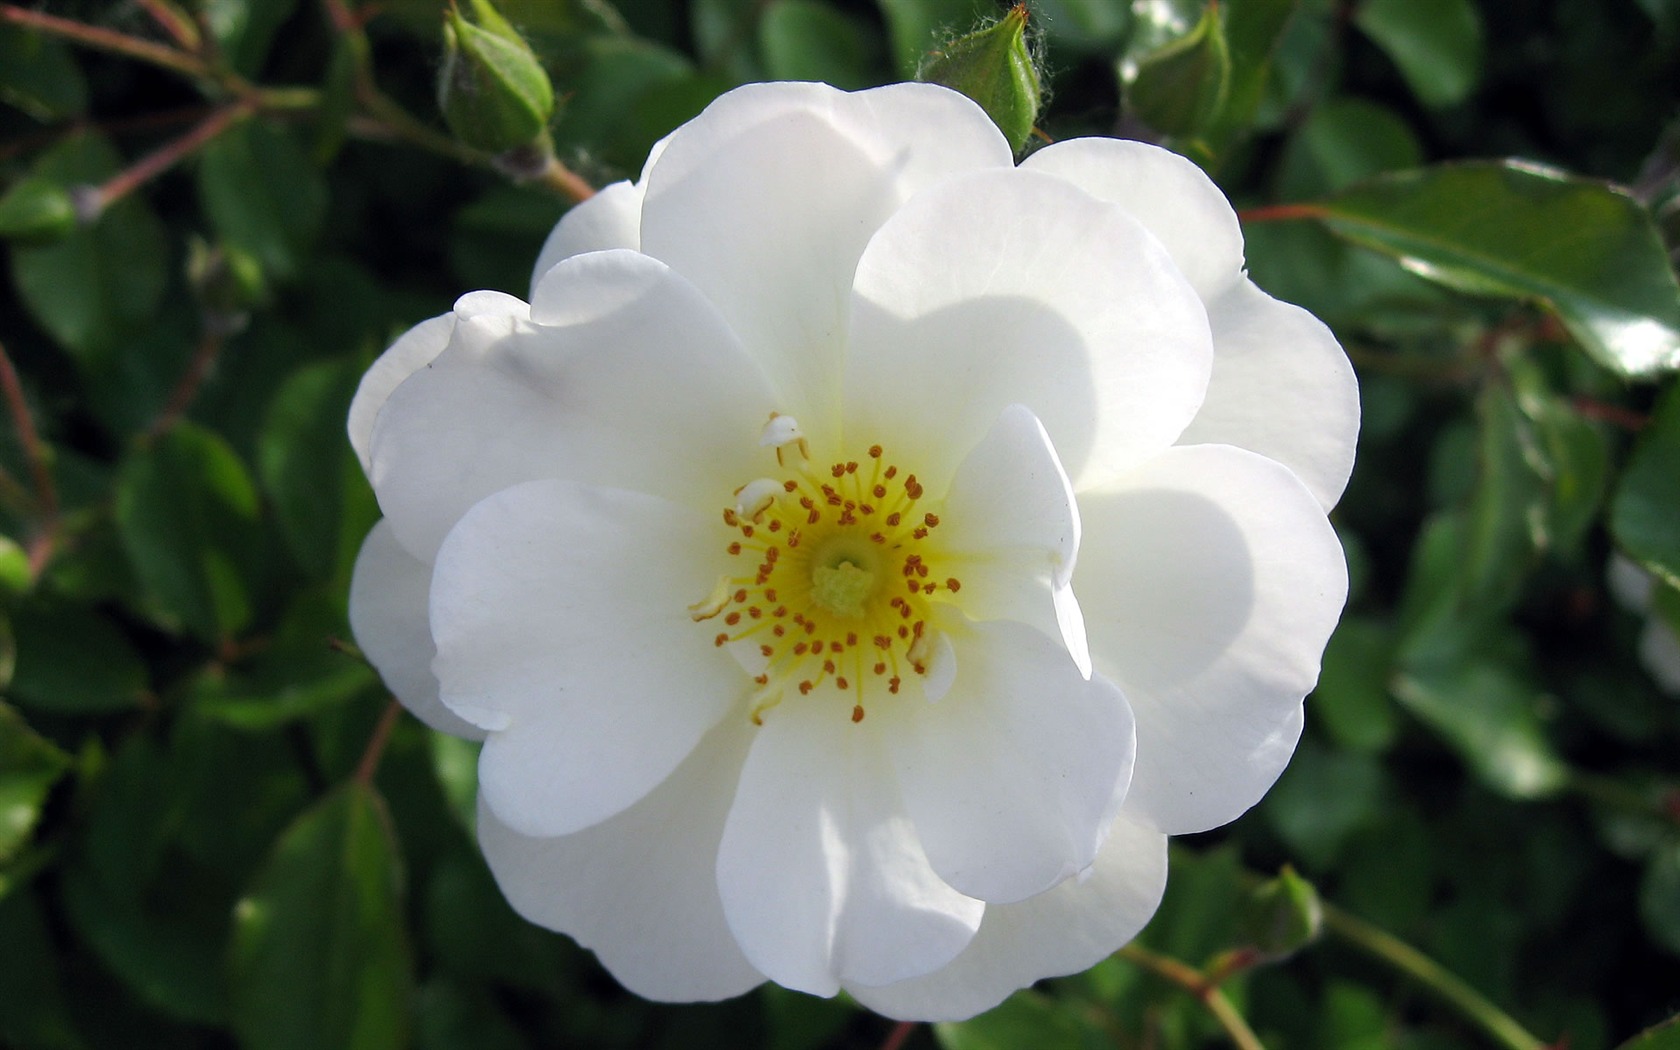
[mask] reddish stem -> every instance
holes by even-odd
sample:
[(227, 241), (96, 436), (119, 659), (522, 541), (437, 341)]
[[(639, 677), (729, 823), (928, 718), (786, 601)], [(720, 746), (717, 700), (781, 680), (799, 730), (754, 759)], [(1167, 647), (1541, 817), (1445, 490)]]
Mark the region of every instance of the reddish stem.
[(377, 771), (381, 757), (396, 723), (402, 711), (400, 703), (393, 697), (383, 711), (370, 736), (369, 741), (359, 762), (354, 777), (357, 782), (365, 786), (370, 786)]
[(112, 30), (8, 4), (0, 4), (0, 21), (40, 30), (88, 47), (124, 55), (196, 77), (206, 75), (207, 69), (197, 57), (174, 48)]
[(1313, 204), (1281, 204), (1239, 210), (1237, 214), (1240, 221), (1245, 224), (1306, 219), (1317, 219), (1325, 217), (1328, 213), (1324, 206)]
[(159, 26), (173, 38), (180, 47), (189, 52), (198, 51), (202, 39), (194, 22), (165, 0), (136, 0), (137, 4), (145, 10)]
[(1631, 432), (1639, 432), (1649, 424), (1649, 417), (1632, 409), (1583, 396), (1577, 396), (1572, 401), (1572, 406), (1576, 412), (1584, 418), (1602, 421)]
[(225, 342), (224, 333), (208, 325), (191, 360), (170, 394), (163, 408), (148, 430), (148, 437), (155, 438), (171, 429), (180, 422), (201, 388)]
[(917, 1022), (901, 1021), (895, 1025), (881, 1045), (880, 1050), (900, 1050), (904, 1045), (917, 1026)]
[(215, 110), (203, 121), (184, 135), (168, 143), (144, 157), (97, 188), (96, 208), (92, 209), (94, 215), (168, 169), (227, 130), (236, 122), (250, 115), (256, 109), (253, 101), (245, 100)]
[(0, 390), (12, 418), (17, 437), (29, 466), (41, 515), (38, 534), (29, 542), (27, 553), (31, 576), (37, 576), (43, 570), (55, 546), (58, 531), (60, 504), (45, 452), (26, 400), (19, 375), (4, 346), (0, 343)]

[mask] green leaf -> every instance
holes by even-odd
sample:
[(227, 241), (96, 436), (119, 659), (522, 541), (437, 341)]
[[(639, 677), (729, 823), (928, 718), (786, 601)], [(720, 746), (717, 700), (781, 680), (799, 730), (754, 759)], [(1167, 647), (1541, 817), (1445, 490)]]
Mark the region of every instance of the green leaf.
[(221, 47), (241, 73), (252, 76), (260, 71), (276, 33), (296, 9), (299, 0), (200, 0), (204, 16)]
[(1539, 471), (1544, 464), (1527, 421), (1519, 412), (1514, 397), (1504, 388), (1490, 383), (1477, 400), (1479, 420), (1476, 482), (1469, 508), (1462, 568), (1465, 601), (1507, 609), (1515, 600), (1544, 543), (1542, 509), (1546, 491)]
[(882, 44), (862, 23), (814, 0), (776, 0), (765, 9), (758, 25), (759, 42), (768, 72), (773, 79), (822, 81), (849, 91), (878, 83), (883, 77)]
[(85, 606), (39, 598), (24, 605), (14, 625), (17, 661), (10, 692), (17, 702), (32, 709), (60, 714), (95, 714), (135, 708), (141, 701), (147, 688), (147, 669), (126, 636), (104, 617)]
[(1283, 199), (1301, 199), (1317, 196), (1380, 173), (1415, 167), (1423, 161), (1422, 147), (1408, 124), (1394, 110), (1359, 98), (1335, 98), (1313, 109), (1288, 143), (1280, 164), (1278, 192)]
[(1470, 94), (1479, 78), (1482, 58), (1482, 30), (1478, 13), (1470, 0), (1366, 0), (1355, 12), (1354, 23), (1396, 63), (1411, 89), (1426, 106), (1438, 108), (1460, 103)]
[(1246, 0), (1239, 3), (1225, 5), (1225, 34), (1231, 60), (1230, 84), (1224, 104), (1203, 139), (1216, 154), (1223, 151), (1229, 142), (1252, 130), (1273, 76), (1274, 57), (1279, 49), (1286, 29), (1301, 0)]
[(87, 89), (85, 80), (67, 45), (61, 41), (42, 33), (7, 24), (0, 24), (0, 101), (21, 110), (42, 123), (70, 118), (82, 114), (87, 109)]
[(16, 182), (0, 196), (0, 237), (25, 243), (42, 244), (58, 240), (73, 231), (76, 223), (75, 209), (69, 193), (55, 182), (35, 176)]
[(1170, 136), (1191, 137), (1207, 129), (1225, 105), (1231, 88), (1232, 59), (1225, 32), (1221, 4), (1207, 4), (1200, 17), (1185, 35), (1141, 58), (1127, 80), (1126, 101), (1131, 112), (1148, 127)]
[(369, 787), (353, 782), (337, 790), (304, 814), (282, 835), (245, 897), (237, 904), (230, 970), (233, 1027), (249, 1050), (313, 1050), (321, 1047), (372, 1050), (405, 1046), (412, 973), (404, 931), (399, 856), (382, 803)]
[(471, 994), (458, 985), (441, 981), (432, 981), (422, 989), (419, 996), (416, 1023), (417, 1044), (420, 1050), (459, 1050), (465, 1046), (478, 1050), (528, 1050), (529, 1045), (518, 1029), (487, 993)]
[(1426, 676), (1404, 675), (1396, 682), (1396, 695), (1411, 712), (1441, 735), (1460, 755), (1485, 786), (1511, 799), (1541, 798), (1560, 789), (1568, 779), (1568, 771), (1548, 739), (1539, 716), (1537, 691), (1509, 668), (1485, 661)]
[(1588, 352), (1603, 365), (1624, 376), (1642, 376), (1680, 367), (1680, 287), (1648, 212), (1628, 195), (1605, 184), (1515, 162), (1478, 162), (1438, 166), (1381, 176), (1333, 195), (1315, 207), (1328, 227), (1347, 239), (1399, 259), (1409, 270), (1443, 285), (1471, 294), (1538, 301), (1553, 311)]
[(1654, 853), (1647, 864), (1640, 888), (1639, 900), (1640, 912), (1645, 928), (1652, 939), (1672, 953), (1680, 956), (1680, 841), (1671, 841)]
[[(168, 246), (163, 226), (139, 196), (132, 194), (106, 209), (96, 222), (48, 245), (15, 248), (12, 254), (13, 275), (20, 297), (37, 322), (85, 366), (95, 367), (99, 355), (146, 326), (159, 304), (168, 277)], [(64, 186), (101, 183), (120, 168), (122, 160), (105, 140), (89, 131), (69, 136), (39, 158), (33, 171), (36, 177)]]
[(1680, 517), (1675, 513), (1680, 504), (1680, 383), (1676, 383), (1664, 394), (1629, 459), (1621, 477), (1610, 510), (1610, 529), (1625, 553), (1673, 587), (1680, 587)]
[(1680, 1050), (1680, 1014), (1642, 1032), (1616, 1048), (1618, 1050)]
[(7, 946), (0, 953), (0, 1044), (18, 1050), (78, 1050), (86, 1045), (74, 1029), (60, 977), (60, 959), (40, 907), (32, 893), (13, 893), (0, 899), (0, 944)]
[(1309, 740), (1302, 743), (1278, 782), (1261, 805), (1269, 822), (1304, 864), (1315, 870), (1326, 869), (1335, 861), (1348, 837), (1379, 815), (1384, 787), (1382, 767), (1369, 755), (1332, 751)]
[(267, 271), (283, 279), (296, 274), (325, 214), (327, 195), (323, 177), (291, 131), (261, 121), (247, 121), (216, 138), (203, 150), (198, 168), (199, 195), (208, 216), (226, 243), (255, 257)]
[(339, 567), (339, 529), (345, 507), (346, 485), (361, 484), (359, 467), (345, 437), (344, 422), (362, 370), (357, 361), (346, 359), (307, 366), (292, 374), (276, 393), (258, 440), (257, 464), (264, 489), (273, 502), (276, 518), (295, 558), (313, 577), (330, 578)]
[(970, 31), (983, 16), (995, 14), (996, 6), (989, 0), (876, 0), (887, 23), (898, 70), (906, 78), (914, 77), (924, 60), (948, 40)]
[(1542, 533), (1546, 547), (1555, 556), (1570, 556), (1582, 549), (1608, 489), (1611, 465), (1609, 444), (1602, 428), (1584, 418), (1563, 400), (1526, 379), (1527, 372), (1519, 372), (1518, 406), (1530, 424), (1535, 467), (1544, 484)]
[(1306, 708), (1342, 747), (1355, 751), (1380, 752), (1389, 748), (1398, 731), (1398, 717), (1387, 686), (1394, 662), (1394, 641), (1391, 629), (1371, 620), (1349, 616), (1342, 620), (1324, 652), (1320, 680)]
[(933, 1029), (939, 1044), (947, 1050), (1082, 1050), (1086, 1045), (1086, 1026), (1080, 1014), (1059, 1007), (1055, 1001), (1034, 991), (1028, 990), (1016, 993), (994, 1009), (966, 1022), (936, 1024)]
[(218, 724), (248, 731), (270, 730), (369, 693), (379, 685), (377, 676), (366, 663), (332, 647), (332, 640), (348, 637), (342, 588), (301, 592), (286, 613), (269, 644), (251, 660), (233, 670), (211, 669), (199, 679), (193, 692), (199, 713)]
[(33, 731), (21, 715), (9, 706), (0, 703), (0, 866), (10, 862), (27, 841), (40, 817), (42, 805), (53, 786), (71, 765), (69, 756)]
[(244, 570), (256, 540), (257, 492), (241, 461), (218, 435), (189, 423), (181, 423), (124, 464), (117, 486), (116, 515), (123, 545), (162, 622), (178, 623), (205, 641), (214, 642), (233, 635), (251, 619), (251, 605)]

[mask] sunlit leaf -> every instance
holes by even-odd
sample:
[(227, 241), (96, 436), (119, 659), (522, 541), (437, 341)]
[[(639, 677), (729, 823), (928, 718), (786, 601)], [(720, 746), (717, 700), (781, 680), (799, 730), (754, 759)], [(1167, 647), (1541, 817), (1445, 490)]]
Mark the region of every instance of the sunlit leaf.
[(1648, 570), (1680, 588), (1680, 516), (1675, 513), (1680, 504), (1680, 383), (1670, 388), (1658, 406), (1624, 470), (1611, 507), (1610, 526), (1623, 550)]
[(1538, 711), (1538, 694), (1529, 684), (1508, 669), (1492, 663), (1474, 663), (1457, 670), (1428, 677), (1403, 676), (1397, 681), (1396, 694), (1410, 711), (1438, 732), (1458, 753), (1486, 786), (1513, 799), (1540, 797), (1557, 791), (1567, 781), (1568, 771), (1548, 739)]
[(1482, 35), (1480, 17), (1471, 0), (1364, 0), (1355, 11), (1354, 22), (1394, 60), (1414, 93), (1426, 105), (1439, 108), (1465, 100), (1479, 79), (1482, 56)]
[(1680, 286), (1647, 211), (1630, 197), (1608, 185), (1514, 162), (1452, 164), (1381, 176), (1331, 196), (1314, 208), (1333, 231), (1355, 242), (1393, 256), (1418, 275), (1470, 294), (1537, 301), (1554, 311), (1576, 339), (1601, 364), (1623, 375), (1642, 376), (1680, 367)]

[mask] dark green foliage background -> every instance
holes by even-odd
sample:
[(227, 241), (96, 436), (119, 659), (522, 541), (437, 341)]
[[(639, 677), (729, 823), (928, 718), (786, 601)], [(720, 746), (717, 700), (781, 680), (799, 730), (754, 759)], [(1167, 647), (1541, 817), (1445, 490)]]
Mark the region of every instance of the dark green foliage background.
[[(765, 1046), (779, 1050), (880, 1046), (892, 1026), (847, 1005), (769, 989), (723, 1005), (671, 1007), (628, 997), (573, 943), (519, 921), (497, 894), (471, 839), (473, 748), (402, 718), (375, 755), (387, 694), (343, 641), (348, 570), (377, 511), (342, 434), (359, 374), (392, 337), (474, 288), (524, 293), (538, 246), (566, 203), (371, 113), (353, 90), (358, 51), (311, 0), (181, 0), (204, 17), (228, 66), (261, 87), (321, 91), (241, 122), (61, 240), (8, 246), (0, 334), (41, 439), (53, 497), (45, 498), (10, 414), (0, 438), (0, 1039), (4, 1047), (488, 1048)], [(1680, 232), (1680, 10), (1674, 0), (1249, 0), (1038, 0), (1031, 20), (1051, 99), (1038, 124), (1050, 137), (1114, 133), (1161, 139), (1202, 162), (1243, 209), (1253, 276), (1333, 324), (1360, 370), (1365, 419), (1356, 474), (1336, 516), (1354, 585), (1294, 762), (1265, 802), (1233, 826), (1177, 845), (1167, 900), (1141, 943), (1198, 968), (1253, 940), (1240, 921), (1255, 876), (1292, 863), (1335, 906), (1420, 949), (1540, 1038), (1578, 1050), (1608, 1049), (1680, 1010), (1680, 698), (1659, 693), (1634, 651), (1643, 620), (1608, 595), (1605, 567), (1617, 545), (1661, 576), (1654, 612), (1680, 627), (1680, 302), (1671, 265)], [(503, 8), (543, 55), (565, 104), (552, 129), (561, 159), (595, 184), (636, 174), (651, 143), (723, 90), (751, 79), (810, 78), (856, 88), (912, 75), (922, 54), (998, 9), (981, 0), (509, 0)], [(229, 89), (22, 27), (0, 18), (0, 193), (30, 179), (97, 185), (207, 118)], [(1335, 920), (1325, 937), (1287, 958), (1242, 969), (1223, 989), (1268, 1048), (1421, 1049), (1509, 1045)], [(909, 1045), (969, 1050), (1102, 1046), (1178, 1048), (1225, 1045), (1227, 1036), (1193, 995), (1118, 957), (965, 1024), (917, 1028)], [(438, 0), (368, 4), (367, 60), (380, 89), (441, 138), (431, 82), (439, 65)], [(143, 4), (48, 0), (30, 9), (165, 43)], [(1639, 1045), (1680, 1047), (1675, 1028)]]

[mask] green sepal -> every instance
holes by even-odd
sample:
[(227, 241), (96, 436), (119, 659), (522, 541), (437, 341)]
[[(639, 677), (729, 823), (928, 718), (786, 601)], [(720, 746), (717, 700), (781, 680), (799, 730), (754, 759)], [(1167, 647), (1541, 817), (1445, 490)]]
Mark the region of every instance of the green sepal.
[(444, 26), (445, 54), (439, 82), (439, 105), (448, 126), (461, 142), (496, 155), (542, 143), (546, 150), (549, 123), (554, 115), (556, 100), (551, 82), (535, 52), (487, 0), (468, 0), (475, 21), (470, 21), (453, 4), (446, 13)]
[(1042, 100), (1040, 79), (1024, 34), (1029, 14), (1025, 4), (1017, 3), (1000, 21), (957, 39), (932, 55), (919, 72), (919, 80), (955, 89), (978, 103), (996, 123), (1016, 153), (1022, 149), (1031, 134)]

